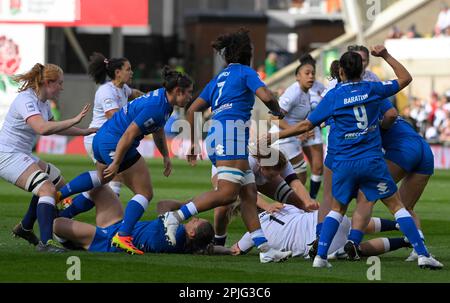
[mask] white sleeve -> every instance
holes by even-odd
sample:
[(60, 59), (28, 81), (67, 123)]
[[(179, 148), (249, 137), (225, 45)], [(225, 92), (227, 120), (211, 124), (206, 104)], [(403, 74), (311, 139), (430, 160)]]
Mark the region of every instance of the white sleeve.
[(128, 99), (132, 94), (132, 90), (129, 86), (125, 84), (124, 86), (125, 92), (125, 93)]
[(21, 96), (19, 96), (14, 105), (16, 110), (20, 116), (22, 116), (23, 120), (25, 121), (30, 117), (36, 115), (42, 115), (37, 105), (35, 100)]
[(250, 250), (254, 245), (253, 241), (249, 232), (246, 232), (241, 239), (237, 243), (241, 252), (245, 252), (244, 253)]
[(332, 79), (329, 83), (325, 90), (322, 92), (321, 96), (322, 98), (325, 97), (326, 94), (336, 86), (338, 82), (337, 83), (337, 79)]
[(109, 86), (104, 86), (100, 88), (99, 89), (96, 94), (96, 101), (101, 107), (104, 113), (114, 109), (119, 109), (120, 107), (119, 101), (112, 91), (107, 87)]
[(296, 91), (293, 86), (291, 86), (280, 96), (279, 100), (279, 104), (281, 109), (287, 112), (289, 112), (293, 106), (293, 105), (295, 101), (298, 97), (298, 93), (296, 93)]

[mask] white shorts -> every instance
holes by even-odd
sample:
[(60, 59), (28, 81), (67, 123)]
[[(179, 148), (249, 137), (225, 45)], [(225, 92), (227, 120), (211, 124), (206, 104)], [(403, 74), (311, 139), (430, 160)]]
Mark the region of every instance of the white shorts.
[(216, 166), (212, 165), (211, 172), (211, 178), (212, 178), (217, 175), (218, 175), (217, 181), (220, 180), (226, 180), (231, 182), (240, 184), (241, 186), (245, 186), (252, 183), (255, 183), (255, 178), (254, 174), (252, 170), (247, 170), (246, 172), (242, 172), (241, 170), (229, 167), (226, 167), (222, 166), (218, 168)]
[(347, 241), (349, 233), (351, 229), (351, 223), (350, 219), (346, 216), (344, 216), (342, 221), (329, 248), (328, 252), (328, 256), (329, 255), (335, 252), (339, 249), (344, 247)]
[(321, 129), (320, 127), (315, 127), (314, 130), (314, 137), (311, 138), (305, 141), (302, 141), (302, 145), (303, 147), (308, 146), (323, 144)]
[(10, 152), (0, 152), (0, 176), (4, 179), (13, 184), (15, 184), (20, 176), (22, 175), (27, 168), (33, 164), (37, 164), (39, 162), (39, 158), (31, 154), (27, 154), (20, 152), (8, 153)]
[(85, 149), (87, 153), (93, 161), (95, 165), (96, 161), (97, 162), (94, 156), (92, 147), (93, 139), (95, 134), (93, 135), (85, 136), (84, 139), (84, 143)]
[(290, 137), (292, 138), (282, 139), (277, 141), (272, 144), (272, 147), (276, 148), (282, 152), (286, 156), (288, 160), (291, 160), (296, 157), (302, 154), (303, 153), (302, 148), (302, 144), (300, 140), (294, 137)]

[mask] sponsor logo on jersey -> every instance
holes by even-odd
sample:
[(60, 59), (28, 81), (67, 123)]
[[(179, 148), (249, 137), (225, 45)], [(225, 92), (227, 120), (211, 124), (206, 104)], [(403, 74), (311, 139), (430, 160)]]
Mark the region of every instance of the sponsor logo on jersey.
[(36, 109), (35, 106), (33, 102), (29, 102), (27, 103), (26, 104), (26, 108), (28, 112), (32, 112), (37, 110)]

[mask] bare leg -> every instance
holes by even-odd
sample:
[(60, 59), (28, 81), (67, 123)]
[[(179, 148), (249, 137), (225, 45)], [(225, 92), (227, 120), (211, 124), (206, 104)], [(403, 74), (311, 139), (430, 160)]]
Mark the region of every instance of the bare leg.
[(324, 219), (331, 209), (332, 199), (333, 199), (332, 194), (332, 176), (333, 172), (328, 168), (324, 165), (324, 172), (323, 177), (324, 175), (323, 184), (323, 199), (320, 205), (318, 217), (318, 223), (322, 223)]
[[(303, 153), (301, 153), (301, 154), (291, 159), (290, 160), (291, 164), (295, 167), (300, 164), (300, 163), (305, 161), (304, 158)], [(306, 170), (305, 172), (297, 173), (297, 175), (302, 183), (303, 184), (307, 183), (306, 182), (307, 175)]]
[(420, 198), (431, 176), (430, 175), (416, 174), (411, 174), (406, 176), (403, 180), (401, 185), (399, 189), (399, 193), (402, 201), (405, 207), (410, 213), (419, 229), (421, 228), (420, 220), (416, 213), (413, 210), (417, 202)]
[(54, 233), (58, 236), (68, 240), (87, 250), (91, 244), (95, 236), (96, 227), (90, 224), (85, 223), (61, 217), (54, 220), (53, 229)]
[(241, 215), (245, 225), (246, 225), (248, 232), (252, 232), (261, 228), (260, 223), (257, 212), (256, 202), (257, 196), (257, 192), (255, 183), (253, 183), (243, 186), (240, 192), (241, 204)]

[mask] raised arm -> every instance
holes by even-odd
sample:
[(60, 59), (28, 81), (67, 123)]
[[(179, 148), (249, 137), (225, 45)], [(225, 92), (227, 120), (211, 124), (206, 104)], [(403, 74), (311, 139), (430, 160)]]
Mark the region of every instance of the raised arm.
[(65, 120), (61, 121), (45, 121), (41, 115), (35, 115), (28, 118), (26, 122), (37, 134), (46, 136), (58, 133), (64, 130), (68, 129), (77, 124), (83, 119), (90, 109), (90, 104), (86, 104), (78, 115), (70, 119)]
[(389, 54), (386, 48), (382, 45), (377, 45), (371, 48), (371, 54), (376, 57), (381, 57), (390, 65), (398, 79), (397, 79), (399, 86), (399, 90), (401, 90), (407, 86), (412, 80), (412, 77), (406, 68), (402, 64)]

